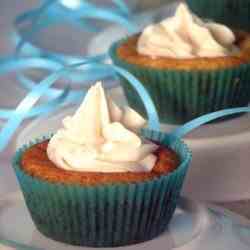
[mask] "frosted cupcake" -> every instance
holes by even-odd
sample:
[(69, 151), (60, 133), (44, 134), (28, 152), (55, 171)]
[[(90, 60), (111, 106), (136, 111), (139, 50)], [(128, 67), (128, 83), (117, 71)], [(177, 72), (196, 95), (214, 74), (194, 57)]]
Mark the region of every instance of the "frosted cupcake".
[(74, 245), (97, 247), (108, 247), (119, 246), (137, 243), (152, 239), (165, 231), (176, 207), (180, 192), (191, 157), (190, 153), (185, 145), (179, 141), (170, 146), (165, 134), (144, 129), (142, 133), (138, 131), (145, 126), (145, 120), (137, 113), (128, 107), (120, 108), (106, 95), (100, 83), (98, 83), (89, 90), (82, 104), (73, 116), (64, 118), (62, 128), (51, 138), (39, 140), (19, 150), (14, 158), (13, 163), (26, 203), (34, 223), (39, 231), (46, 236), (52, 239)]
[[(204, 21), (191, 12), (186, 4), (180, 4), (178, 7), (174, 16), (165, 20), (158, 24), (154, 24), (147, 27), (141, 34), (118, 41), (110, 48), (110, 56), (115, 64), (124, 68), (134, 74), (144, 85), (150, 94), (157, 108), (162, 122), (182, 123), (207, 113), (222, 109), (247, 105), (249, 101), (250, 91), (249, 83), (250, 77), (249, 65), (250, 59), (250, 35), (242, 31), (233, 31), (223, 25), (211, 22)], [(145, 115), (145, 111), (141, 101), (133, 89), (122, 78), (122, 85), (130, 106)]]

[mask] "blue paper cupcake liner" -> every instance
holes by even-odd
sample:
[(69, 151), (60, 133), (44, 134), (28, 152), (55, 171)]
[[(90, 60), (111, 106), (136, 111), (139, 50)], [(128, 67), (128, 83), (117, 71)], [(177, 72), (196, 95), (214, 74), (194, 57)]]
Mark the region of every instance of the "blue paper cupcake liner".
[(148, 181), (135, 183), (92, 186), (86, 186), (58, 184), (53, 184), (26, 174), (22, 169), (20, 163), (22, 155), (29, 147), (46, 139), (38, 140), (22, 147), (16, 154), (13, 160), (13, 166), (15, 171), (29, 211), (34, 223), (39, 231), (46, 236), (54, 240), (74, 245), (88, 246), (93, 247), (111, 247), (127, 245), (143, 242), (151, 239), (157, 236), (166, 230), (176, 208), (185, 176), (191, 161), (191, 153), (185, 144), (181, 141), (177, 141), (173, 144), (169, 145), (168, 141), (163, 133), (146, 130), (141, 133), (149, 139), (159, 142), (162, 145), (170, 147), (179, 155), (181, 163), (177, 170), (170, 174)]
[[(117, 48), (127, 39), (124, 39), (113, 44), (110, 49), (109, 54), (114, 64), (125, 69), (139, 79), (150, 95), (155, 105), (161, 122), (165, 123), (182, 124), (205, 114), (224, 109), (246, 106), (250, 100), (250, 64), (243, 64), (237, 67), (214, 70), (183, 70), (163, 69), (159, 70), (130, 63), (120, 58), (117, 54)], [(126, 97), (130, 106), (146, 117), (145, 109), (139, 96), (125, 78), (120, 77), (121, 84), (123, 88)]]

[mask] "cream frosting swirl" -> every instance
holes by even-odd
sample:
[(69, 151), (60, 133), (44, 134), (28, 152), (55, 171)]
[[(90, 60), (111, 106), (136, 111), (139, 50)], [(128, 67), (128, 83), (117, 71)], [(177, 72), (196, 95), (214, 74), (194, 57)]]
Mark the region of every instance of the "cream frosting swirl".
[(146, 55), (154, 58), (161, 57), (165, 57), (185, 59), (199, 57), (220, 57), (232, 55), (238, 49), (234, 44), (236, 39), (234, 34), (228, 27), (214, 22), (205, 22), (191, 12), (186, 4), (181, 3), (178, 7), (174, 16), (166, 19), (160, 23), (146, 27), (140, 36), (137, 45), (137, 50), (139, 54)]
[(156, 161), (156, 157), (153, 153), (158, 146), (149, 141), (141, 139), (135, 132), (144, 126), (146, 122), (140, 115), (130, 108), (126, 107), (122, 109), (115, 104), (112, 99), (106, 96), (100, 82), (95, 85), (91, 87), (80, 107), (72, 117), (66, 117), (63, 121), (63, 128), (59, 130), (51, 139), (48, 145), (47, 154), (49, 158), (57, 167), (69, 170), (87, 172), (150, 172), (154, 166)]

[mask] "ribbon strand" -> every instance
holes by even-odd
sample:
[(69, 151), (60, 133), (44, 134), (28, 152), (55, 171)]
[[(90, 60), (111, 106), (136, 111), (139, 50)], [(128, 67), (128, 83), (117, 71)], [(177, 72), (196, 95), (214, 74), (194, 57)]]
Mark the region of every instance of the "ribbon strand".
[(169, 138), (169, 140), (174, 140), (183, 138), (186, 135), (195, 129), (207, 123), (217, 119), (220, 118), (231, 115), (239, 113), (245, 113), (250, 112), (250, 107), (241, 107), (237, 108), (227, 109), (211, 113), (204, 115), (193, 120), (179, 127), (170, 133)]
[[(88, 77), (90, 72), (104, 72), (108, 70), (112, 71), (114, 77), (119, 74), (126, 78), (139, 95), (144, 103), (148, 116), (150, 129), (155, 130), (159, 130), (159, 119), (154, 105), (148, 93), (141, 83), (131, 74), (125, 70), (116, 66), (112, 65), (86, 60), (80, 63), (73, 64), (58, 70), (40, 82), (31, 86), (31, 90), (23, 100), (19, 104), (15, 110), (9, 113), (3, 110), (0, 112), (0, 116), (5, 118), (8, 117), (9, 119), (0, 134), (0, 151), (2, 151), (6, 146), (16, 130), (25, 118), (36, 115), (53, 111), (54, 110), (63, 104), (73, 103), (85, 97), (86, 92), (84, 90), (80, 91), (70, 91), (68, 87), (64, 90), (54, 89), (56, 98), (45, 104), (34, 108), (34, 106), (39, 99), (49, 91), (51, 87), (59, 78), (64, 77), (74, 70), (81, 70), (83, 75)], [(58, 67), (57, 63), (54, 65), (52, 61), (39, 58), (29, 58), (25, 59), (18, 59), (6, 60), (4, 64), (2, 61), (2, 66), (0, 69), (0, 75), (14, 70), (17, 71), (29, 68), (49, 68), (52, 66)], [(101, 80), (103, 75), (99, 75), (100, 78)], [(98, 78), (98, 75), (93, 74)]]
[[(77, 57), (38, 48), (31, 43), (33, 37), (44, 29), (56, 24), (67, 21), (68, 22), (81, 27), (84, 31), (93, 29), (94, 33), (99, 30), (91, 24), (86, 22), (91, 18), (109, 21), (121, 24), (131, 31), (135, 31), (136, 29), (135, 25), (131, 20), (130, 11), (126, 4), (121, 0), (114, 0), (112, 1), (115, 6), (115, 9), (110, 9), (99, 7), (94, 4), (82, 0), (76, 9), (65, 8), (59, 0), (47, 0), (42, 3), (40, 7), (24, 13), (16, 18), (15, 25), (17, 30), (22, 30), (20, 38), (16, 33), (17, 46), (16, 47), (16, 55), (20, 56), (24, 52), (30, 56), (37, 56), (55, 61), (54, 64), (58, 63), (59, 65), (53, 65), (49, 70), (57, 70), (58, 67), (65, 66), (85, 60), (85, 57)], [(104, 78), (112, 77), (113, 71), (111, 70), (104, 71), (96, 71), (93, 77), (88, 77), (77, 74), (73, 71), (68, 74), (67, 78), (71, 80), (73, 84), (81, 82), (81, 85), (87, 87), (91, 81), (101, 77)], [(27, 89), (31, 89), (36, 85), (34, 81), (21, 73), (18, 73), (18, 78), (22, 86)], [(97, 61), (102, 62), (107, 58), (107, 54), (103, 54), (92, 58), (88, 58), (89, 61)], [(58, 90), (50, 88), (45, 94), (49, 97), (53, 97), (59, 94)], [(31, 25), (26, 30), (21, 28), (24, 23), (30, 23)], [(78, 93), (73, 93), (71, 90), (71, 99), (73, 99), (73, 95), (78, 97)]]

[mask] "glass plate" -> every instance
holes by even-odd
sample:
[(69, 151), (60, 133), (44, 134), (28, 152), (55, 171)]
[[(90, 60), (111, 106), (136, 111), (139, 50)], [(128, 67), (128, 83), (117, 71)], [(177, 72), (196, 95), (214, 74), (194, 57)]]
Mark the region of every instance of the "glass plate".
[[(122, 250), (161, 249), (169, 250), (173, 249), (178, 250), (194, 250), (198, 249), (209, 250), (213, 249), (228, 250), (250, 250), (250, 244), (249, 240), (250, 234), (249, 225), (247, 221), (242, 218), (218, 208), (213, 207), (208, 210), (201, 204), (182, 198), (167, 231), (159, 237), (145, 243), (118, 248)], [(9, 195), (4, 198), (0, 199), (0, 244), (0, 249), (19, 249), (25, 250), (32, 249), (57, 250), (75, 250), (79, 249), (86, 250), (92, 248), (70, 246), (47, 238), (40, 234), (35, 228), (24, 202), (21, 192), (17, 192)], [(8, 245), (8, 248), (3, 247)]]

